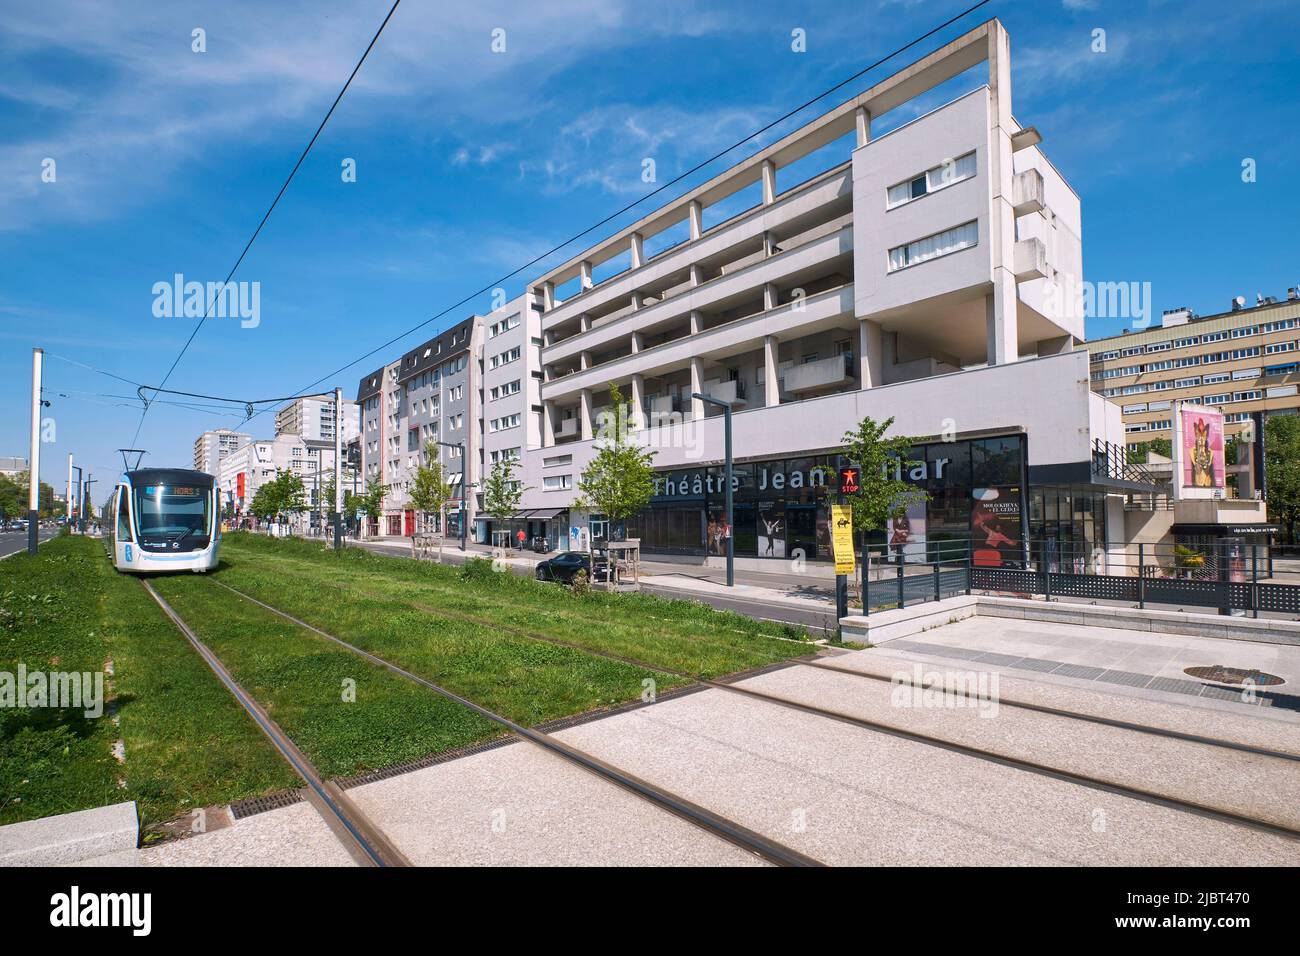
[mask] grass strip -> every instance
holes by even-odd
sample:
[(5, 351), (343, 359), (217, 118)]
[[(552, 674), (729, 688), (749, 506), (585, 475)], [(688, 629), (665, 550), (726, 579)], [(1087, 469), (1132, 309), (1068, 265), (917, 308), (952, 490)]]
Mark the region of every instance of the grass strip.
[(325, 777), (352, 776), (501, 736), (500, 728), (478, 715), (265, 610), (236, 597), (199, 576), (174, 576), (154, 579), (156, 589), (231, 671), (237, 681), (260, 703)]
[(689, 683), (638, 666), (596, 657), (581, 650), (548, 644), (459, 620), (433, 617), (394, 598), (365, 596), (336, 586), (333, 582), (289, 568), (266, 568), (228, 558), (217, 579), (527, 726), (640, 699), (650, 680), (659, 691)]
[[(29, 671), (101, 671), (112, 660), (114, 701), (102, 717), (87, 719), (81, 711), (48, 709), (0, 711), (0, 824), (135, 799), (148, 837), (153, 826), (199, 808), (298, 785), (296, 777), (132, 576), (120, 575), (108, 564), (98, 540), (66, 535), (43, 545), (37, 557), (16, 556), (0, 564), (0, 670), (14, 672), (21, 661)], [(114, 757), (111, 747), (119, 737), (124, 743), (124, 763)]]
[(397, 600), (415, 602), (438, 609), (467, 614), (523, 630), (543, 633), (581, 646), (704, 677), (713, 678), (811, 653), (813, 646), (786, 639), (787, 629), (690, 602), (640, 595), (595, 593), (579, 596), (562, 587), (491, 570), (490, 562), (479, 561), (455, 568), (373, 554), (354, 548), (337, 555), (308, 542), (278, 541), (240, 535), (225, 552), (227, 562), (220, 571), (232, 583), (260, 574), (300, 576), (322, 586), (342, 584)]

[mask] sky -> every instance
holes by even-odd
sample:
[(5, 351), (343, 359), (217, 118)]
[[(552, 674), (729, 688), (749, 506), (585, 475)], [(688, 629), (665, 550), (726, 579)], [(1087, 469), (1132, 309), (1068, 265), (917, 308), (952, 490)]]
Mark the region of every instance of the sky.
[[(259, 286), (257, 322), (218, 316), (205, 322), (167, 384), (172, 389), (252, 400), (340, 386), (351, 397), (361, 376), (473, 312), (491, 310), (485, 294), (342, 371), (337, 371), (966, 9), (974, 0), (874, 0), (767, 3), (616, 0), (448, 3), (404, 0), (234, 277)], [(156, 314), (156, 283), (223, 280), (386, 13), (392, 0), (98, 2), (91, 0), (0, 1), (0, 408), (0, 456), (28, 454), (31, 348), (46, 349), (42, 478), (63, 492), (68, 453), (102, 481), (115, 475), (142, 419), (135, 386), (160, 384), (199, 319)], [(513, 298), (536, 275), (989, 17), (1001, 18), (1011, 37), (1015, 116), (1043, 134), (1043, 149), (1082, 199), (1085, 279), (1150, 283), (1153, 313), (1185, 305), (1204, 315), (1226, 310), (1233, 296), (1277, 295), (1300, 283), (1300, 142), (1300, 5), (1292, 0), (996, 0), (501, 286)], [(190, 467), (194, 438), (205, 429), (240, 425), (242, 409), (154, 404), (136, 440), (151, 464)], [(952, 97), (947, 89), (879, 119), (876, 134)], [(242, 427), (260, 438), (273, 434), (273, 416), (265, 413)], [(1120, 320), (1094, 320), (1088, 337), (1118, 333)], [(646, 158), (654, 160), (656, 183), (642, 181)]]

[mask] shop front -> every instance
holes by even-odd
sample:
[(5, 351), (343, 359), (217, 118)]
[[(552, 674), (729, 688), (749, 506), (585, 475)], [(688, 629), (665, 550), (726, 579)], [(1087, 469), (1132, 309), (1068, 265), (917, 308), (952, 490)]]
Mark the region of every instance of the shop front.
[(519, 547), (522, 532), (523, 547), (538, 553), (547, 553), (560, 549), (565, 545), (568, 529), (568, 509), (553, 508), (520, 510), (505, 521), (480, 513), (474, 524), (474, 540), (480, 543), (497, 544), (497, 534), (505, 531), (505, 539), (512, 548)]
[[(1025, 559), (1029, 511), (1026, 489), (1025, 437), (1019, 433), (1001, 436), (919, 444), (911, 450), (912, 465), (896, 464), (894, 474), (930, 495), (869, 540), (908, 560), (930, 561), (970, 550), (983, 566), (1021, 566)], [(831, 561), (829, 506), (835, 501), (841, 456), (835, 452), (801, 457), (736, 461), (733, 467), (734, 554), (745, 559)], [(645, 553), (719, 557), (726, 554), (725, 485), (722, 465), (666, 471), (658, 475), (651, 504), (627, 525), (627, 536), (640, 538)], [(1053, 489), (1035, 489), (1040, 496), (1051, 493), (1053, 522), (1059, 527), (1059, 506)]]

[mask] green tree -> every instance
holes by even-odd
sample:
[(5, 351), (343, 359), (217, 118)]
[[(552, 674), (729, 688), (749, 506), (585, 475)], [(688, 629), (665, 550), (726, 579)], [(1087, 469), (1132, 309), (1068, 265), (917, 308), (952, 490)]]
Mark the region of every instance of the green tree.
[[(354, 522), (357, 512), (362, 505), (362, 499), (345, 487), (343, 497), (343, 520), (345, 525), (350, 525)], [(327, 516), (332, 515), (335, 503), (335, 483), (334, 478), (331, 473), (322, 484), (321, 499), (323, 510)]]
[(1130, 460), (1138, 463), (1142, 463), (1148, 460), (1148, 454), (1153, 453), (1168, 458), (1172, 458), (1172, 441), (1168, 438), (1156, 438), (1143, 442), (1134, 444)]
[(631, 440), (631, 416), (618, 388), (610, 384), (611, 410), (603, 415), (595, 446), (596, 454), (580, 476), (577, 484), (578, 496), (573, 507), (604, 515), (606, 520), (623, 528), (627, 519), (637, 514), (648, 504), (654, 493), (653, 452), (642, 447)]
[(280, 471), (275, 479), (262, 485), (254, 496), (250, 509), (254, 515), (263, 520), (287, 520), (291, 515), (303, 512), (307, 508), (305, 488), (300, 477), (290, 471)]
[(387, 495), (387, 491), (383, 484), (376, 478), (372, 478), (367, 483), (365, 492), (356, 498), (367, 515), (367, 519), (374, 517), (377, 523), (382, 514), (384, 502)]
[(1300, 416), (1274, 416), (1267, 419), (1264, 430), (1265, 446), (1264, 464), (1267, 489), (1267, 505), (1270, 518), (1284, 525), (1288, 541), (1294, 543), (1296, 518), (1300, 513)]
[[(30, 471), (23, 471), (12, 477), (0, 475), (0, 514), (10, 519), (27, 516), (30, 475)], [(45, 518), (64, 512), (64, 508), (57, 507), (54, 500), (54, 490), (48, 483), (40, 482), (38, 493), (38, 517)]]
[(483, 494), (484, 510), (493, 517), (498, 527), (498, 533), (506, 531), (505, 527), (517, 512), (525, 487), (515, 476), (516, 460), (510, 457), (505, 457), (495, 463), (483, 483)]
[(905, 436), (885, 437), (894, 420), (893, 416), (880, 423), (868, 416), (843, 435), (844, 455), (860, 469), (858, 493), (845, 496), (851, 507), (854, 528), (862, 533), (864, 563), (867, 559), (866, 537), (869, 532), (884, 530), (889, 520), (903, 516), (911, 505), (927, 501), (930, 497), (924, 490), (895, 476), (898, 466), (904, 472), (921, 462), (909, 457), (914, 439)]
[(415, 510), (426, 516), (432, 513), (441, 515), (442, 509), (452, 496), (452, 489), (446, 478), (444, 466), (440, 460), (439, 446), (430, 441), (425, 447), (423, 459), (425, 463), (420, 466), (416, 473), (409, 495), (410, 503)]

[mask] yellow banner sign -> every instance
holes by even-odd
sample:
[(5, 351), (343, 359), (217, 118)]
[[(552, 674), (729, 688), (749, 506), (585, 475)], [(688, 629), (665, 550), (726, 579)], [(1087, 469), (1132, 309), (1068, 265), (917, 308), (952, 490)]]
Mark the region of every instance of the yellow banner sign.
[(836, 574), (852, 575), (855, 571), (855, 558), (853, 540), (851, 510), (849, 505), (831, 504), (831, 525), (833, 552), (835, 561)]

